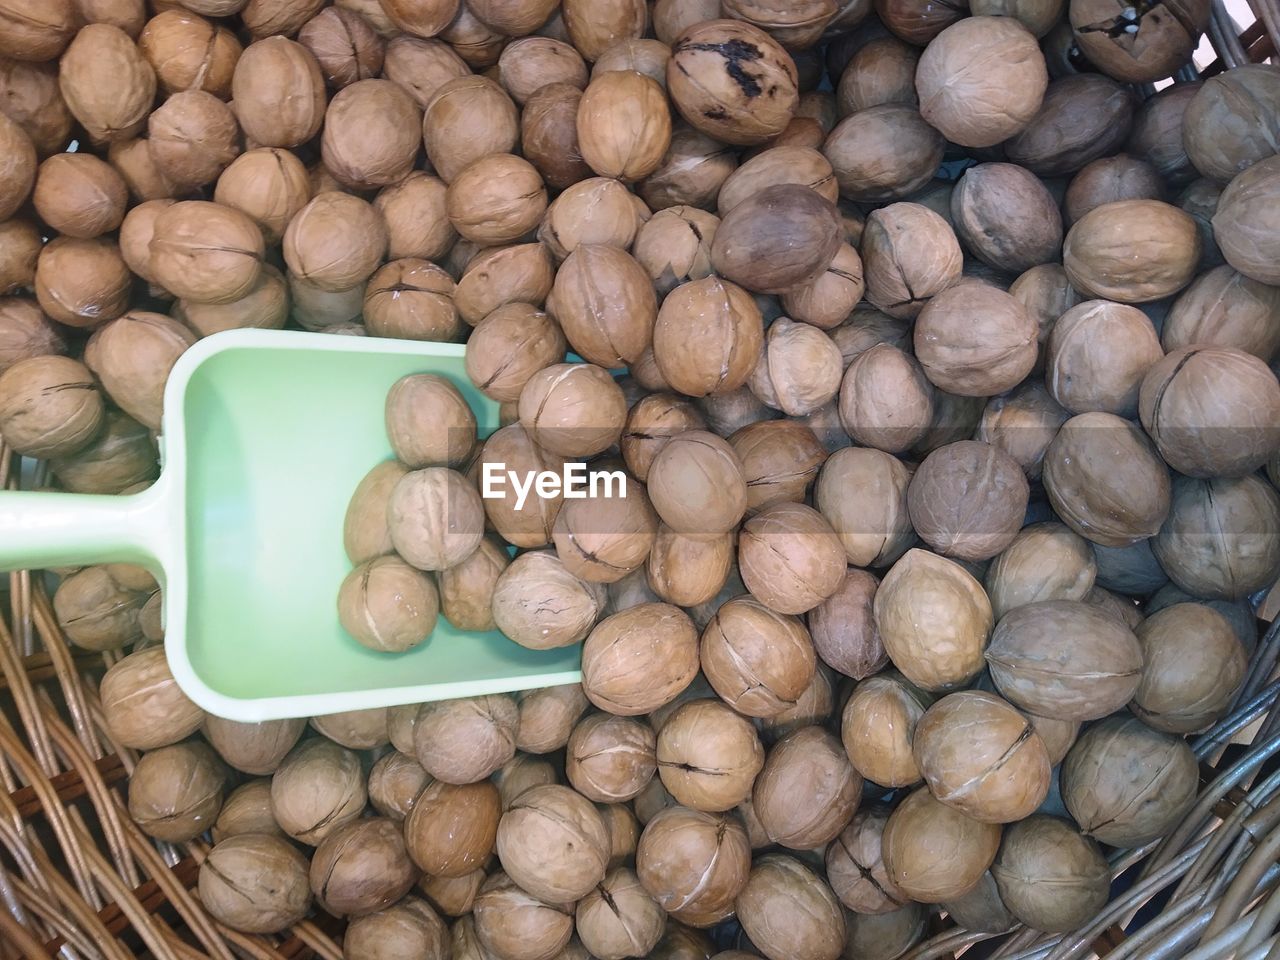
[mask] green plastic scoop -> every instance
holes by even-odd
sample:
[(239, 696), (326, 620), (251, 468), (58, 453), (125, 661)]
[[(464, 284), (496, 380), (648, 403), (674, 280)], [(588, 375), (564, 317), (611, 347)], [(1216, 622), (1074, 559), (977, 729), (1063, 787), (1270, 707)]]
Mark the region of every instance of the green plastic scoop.
[(532, 652), (496, 633), (477, 634), (455, 630), (442, 615), (430, 640), (404, 655), (367, 650), (344, 632), (337, 619), (336, 592), (351, 566), (343, 550), (343, 519), (352, 491), (372, 466), (393, 456), (384, 428), (384, 398), (394, 382), (406, 374), (428, 372), (446, 376), (465, 394), (485, 435), (497, 427), (497, 405), (474, 389), (464, 371), (464, 347), (459, 345), (242, 329), (203, 338), (180, 358), (167, 382), (161, 440), (162, 473), (153, 487), (130, 497), (0, 491), (0, 571), (124, 561), (146, 565), (163, 583), (167, 657), (175, 679), (192, 700), (215, 715), (243, 721), (295, 717), (540, 687), (579, 681), (580, 647)]

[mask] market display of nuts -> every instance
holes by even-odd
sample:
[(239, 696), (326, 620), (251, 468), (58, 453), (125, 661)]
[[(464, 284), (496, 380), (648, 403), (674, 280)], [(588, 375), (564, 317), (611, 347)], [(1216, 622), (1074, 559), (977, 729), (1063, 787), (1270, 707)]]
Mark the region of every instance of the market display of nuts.
[[(344, 570), (328, 607), (349, 654), (373, 664), (404, 656), (406, 684), (456, 679), (417, 672), (437, 653), (481, 671), (457, 698), (245, 724), (207, 714), (183, 693), (167, 664), (159, 573), (126, 562), (60, 569), (12, 581), (15, 646), (72, 644), (89, 714), (70, 700), (66, 714), (128, 752), (127, 810), (143, 833), (201, 861), (197, 894), (217, 930), (188, 916), (201, 950), (217, 935), (276, 934), (346, 960), (626, 959), (897, 960), (947, 916), (946, 949), (1023, 927), (1070, 939), (1102, 915), (1111, 877), (1098, 843), (1121, 849), (1202, 835), (1199, 758), (1184, 736), (1242, 736), (1233, 705), (1256, 711), (1271, 652), (1255, 620), (1280, 572), (1279, 254), (1280, 81), (1274, 64), (1237, 64), (1206, 1), (1128, 8), (1114, 0), (802, 0), (179, 0), (0, 0), (0, 440), (11, 481), (100, 496), (136, 494), (159, 477), (166, 381), (197, 339), (254, 328), (425, 342), (439, 359), (368, 399), (384, 416), (386, 461), (345, 467)], [(1207, 29), (1223, 63), (1191, 79), (1191, 52)], [(487, 489), (493, 469), (565, 482)], [(82, 939), (28, 910), (37, 942)], [(499, 665), (557, 686), (516, 692)]]

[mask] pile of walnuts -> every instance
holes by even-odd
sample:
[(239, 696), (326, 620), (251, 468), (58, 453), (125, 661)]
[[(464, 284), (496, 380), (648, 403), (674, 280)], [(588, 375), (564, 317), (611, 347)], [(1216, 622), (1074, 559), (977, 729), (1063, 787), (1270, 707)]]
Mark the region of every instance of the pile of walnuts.
[[(1137, 96), (1187, 63), (1210, 13), (1206, 0), (1127, 7), (1110, 0), (801, 0), (0, 0), (0, 433), (6, 450), (47, 461), (54, 486), (73, 492), (122, 495), (154, 481), (164, 384), (176, 359), (200, 337), (246, 326), (465, 343), (468, 384), (408, 377), (386, 401), (393, 460), (375, 467), (353, 495), (344, 533), (354, 572), (334, 612), (358, 642), (392, 653), (428, 639), (438, 617), (539, 650), (582, 644), (581, 685), (252, 725), (207, 716), (179, 691), (165, 662), (157, 582), (126, 563), (63, 571), (54, 610), (72, 644), (111, 655), (100, 698), (114, 742), (142, 753), (128, 788), (129, 813), (156, 840), (183, 844), (212, 832), (198, 895), (228, 928), (278, 934), (318, 909), (346, 918), (346, 960), (552, 960), (562, 958), (893, 960), (919, 941), (936, 912), (973, 931), (1068, 931), (1088, 921), (1109, 897), (1106, 852), (1166, 836), (1191, 810), (1199, 771), (1184, 737), (1219, 721), (1234, 703), (1258, 637), (1251, 599), (1280, 573), (1280, 102), (1280, 68), (1255, 64)], [(626, 497), (478, 497), (483, 466), (559, 471), (569, 460), (627, 474)], [(483, 437), (460, 386), (502, 404), (502, 427)]]

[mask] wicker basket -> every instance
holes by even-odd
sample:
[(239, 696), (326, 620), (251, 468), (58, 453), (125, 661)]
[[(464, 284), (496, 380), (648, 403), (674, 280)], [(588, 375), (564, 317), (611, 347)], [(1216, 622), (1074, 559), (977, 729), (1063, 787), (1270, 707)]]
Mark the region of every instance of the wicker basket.
[[(9, 576), (7, 599), (0, 587), (0, 959), (56, 957), (181, 960), (192, 958), (342, 958), (340, 922), (321, 914), (278, 937), (247, 936), (218, 924), (205, 912), (192, 890), (207, 844), (159, 844), (143, 834), (126, 813), (123, 789), (138, 755), (112, 741), (105, 729), (96, 687), (103, 670), (121, 654), (93, 654), (71, 648), (58, 627), (43, 576), (23, 571)], [(1075, 960), (1104, 955), (1110, 959), (1269, 960), (1280, 956), (1280, 765), (1273, 760), (1280, 751), (1280, 618), (1274, 615), (1279, 584), (1268, 607), (1274, 620), (1259, 645), (1233, 714), (1193, 743), (1202, 765), (1202, 792), (1192, 815), (1166, 840), (1113, 856), (1116, 896), (1089, 926), (1068, 935), (1047, 936), (1027, 929), (995, 937), (945, 927), (905, 955), (906, 960), (932, 960), (967, 953), (1014, 960)], [(1258, 21), (1240, 34), (1221, 0), (1215, 0), (1208, 36), (1218, 57), (1198, 71), (1205, 76), (1275, 56), (1280, 43), (1280, 0), (1248, 0)], [(19, 486), (19, 461), (0, 444), (0, 487)], [(40, 470), (24, 485), (40, 485)], [(1179, 79), (1196, 78), (1190, 66)]]

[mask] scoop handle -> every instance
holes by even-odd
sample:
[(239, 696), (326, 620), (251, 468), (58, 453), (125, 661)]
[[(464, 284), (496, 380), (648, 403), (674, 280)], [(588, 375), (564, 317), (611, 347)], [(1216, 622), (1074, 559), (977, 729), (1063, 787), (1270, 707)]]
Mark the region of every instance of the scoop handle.
[(147, 490), (129, 496), (91, 495), (19, 491), (0, 491), (0, 571), (124, 562), (139, 563), (157, 572), (162, 566), (162, 546), (164, 541), (163, 488), (159, 484)]

